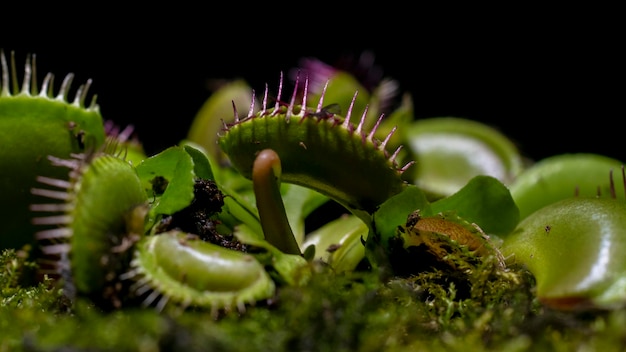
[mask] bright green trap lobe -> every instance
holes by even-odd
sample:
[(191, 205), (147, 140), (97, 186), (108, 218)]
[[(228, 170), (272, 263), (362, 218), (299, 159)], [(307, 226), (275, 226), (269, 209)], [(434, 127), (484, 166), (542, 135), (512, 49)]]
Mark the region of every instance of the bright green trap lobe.
[(251, 255), (229, 249), (201, 240), (194, 236), (174, 231), (144, 238), (133, 264), (147, 277), (152, 287), (173, 301), (202, 307), (225, 308), (268, 298), (274, 294), (275, 286), (262, 264)]
[(332, 198), (353, 211), (373, 213), (380, 204), (393, 195), (399, 193), (405, 185), (401, 178), (401, 173), (389, 159), (385, 152), (375, 145), (361, 133), (351, 132), (333, 119), (304, 118), (300, 115), (293, 115), (287, 121), (284, 110), (277, 115), (248, 118), (230, 127), (219, 140), (219, 144), (230, 159), (235, 168), (246, 177), (251, 177), (253, 163), (257, 153), (264, 149), (272, 149), (280, 156), (282, 167), (281, 181), (308, 187)]
[[(163, 272), (176, 280), (183, 282), (187, 276), (191, 275), (192, 279), (186, 281), (193, 289), (200, 290), (229, 291), (238, 290), (247, 286), (249, 282), (255, 281), (259, 275), (260, 264), (251, 256), (246, 256), (241, 253), (191, 238), (187, 239), (167, 235), (154, 241), (152, 250), (155, 255), (155, 260), (163, 267)], [(197, 275), (192, 268), (203, 267), (210, 267), (215, 271), (212, 277)]]
[(222, 126), (221, 121), (231, 122), (234, 118), (232, 111), (233, 105), (249, 107), (252, 103), (251, 88), (244, 80), (235, 80), (222, 86), (212, 94), (205, 102), (197, 113), (188, 132), (187, 139), (192, 142), (199, 144), (214, 158), (221, 161), (223, 157), (216, 143), (216, 139), (219, 131)]
[(502, 252), (504, 256), (524, 265), (535, 275), (537, 286), (537, 297), (551, 306), (570, 309), (591, 304), (600, 307), (622, 306), (626, 301), (626, 222), (626, 204), (621, 200), (597, 198), (568, 198), (549, 205), (533, 213), (523, 220), (512, 234), (505, 238)]

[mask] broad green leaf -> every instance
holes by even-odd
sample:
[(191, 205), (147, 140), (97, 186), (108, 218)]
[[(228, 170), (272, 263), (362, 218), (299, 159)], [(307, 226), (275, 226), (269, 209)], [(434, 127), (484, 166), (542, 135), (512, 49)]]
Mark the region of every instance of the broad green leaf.
[[(163, 214), (170, 215), (188, 206), (194, 198), (194, 186), (196, 176), (194, 172), (194, 164), (191, 156), (181, 147), (175, 146), (167, 149), (160, 153), (146, 159), (137, 166), (137, 172), (149, 196), (157, 199), (156, 205), (152, 208), (151, 212), (155, 214)], [(153, 190), (153, 183), (160, 178), (164, 178), (166, 184), (165, 189), (161, 195), (155, 194)]]
[(494, 177), (481, 175), (473, 178), (461, 189), (454, 194), (446, 198), (441, 199), (431, 204), (433, 213), (437, 213), (447, 211), (455, 211), (458, 216), (466, 220), (477, 224), (485, 233), (501, 236), (505, 235), (514, 229), (519, 221), (519, 211), (508, 189), (504, 184)]
[[(430, 207), (425, 195), (418, 187), (410, 185), (403, 191), (384, 202), (377, 211), (373, 214), (373, 225), (376, 236), (379, 240), (383, 248), (387, 248), (388, 240), (395, 237), (398, 226), (405, 225), (408, 215), (419, 209), (424, 214), (431, 214)], [(368, 242), (371, 240), (368, 236)]]
[(187, 144), (183, 146), (184, 150), (190, 155), (193, 161), (194, 165), (194, 171), (196, 176), (203, 179), (209, 179), (213, 180), (213, 174), (210, 162), (205, 151), (198, 146)]

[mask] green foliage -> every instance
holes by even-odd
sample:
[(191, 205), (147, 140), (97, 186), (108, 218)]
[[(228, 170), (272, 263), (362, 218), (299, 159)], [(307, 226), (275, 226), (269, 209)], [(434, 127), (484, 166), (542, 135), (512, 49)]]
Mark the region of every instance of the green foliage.
[[(193, 191), (195, 175), (193, 158), (186, 151), (183, 147), (175, 146), (167, 149), (156, 155), (146, 159), (137, 166), (137, 172), (149, 196), (158, 196), (158, 200), (152, 208), (151, 211), (156, 214), (163, 214), (170, 215), (180, 210), (189, 205), (193, 198)], [(160, 182), (164, 187), (155, 186), (156, 182)]]
[(414, 186), (409, 186), (402, 192), (395, 196), (390, 198), (384, 203), (373, 216), (374, 225), (373, 233), (368, 238), (370, 242), (375, 241), (384, 247), (388, 248), (388, 241), (396, 235), (398, 226), (405, 224), (408, 216), (414, 211), (418, 209), (425, 213), (431, 213), (430, 205), (421, 189)]
[(461, 189), (448, 197), (440, 199), (432, 204), (432, 208), (434, 213), (445, 211), (453, 210), (460, 216), (466, 220), (478, 224), (485, 233), (501, 236), (510, 233), (515, 227), (519, 220), (519, 211), (508, 190), (500, 181), (493, 177), (484, 175), (480, 175), (474, 177)]

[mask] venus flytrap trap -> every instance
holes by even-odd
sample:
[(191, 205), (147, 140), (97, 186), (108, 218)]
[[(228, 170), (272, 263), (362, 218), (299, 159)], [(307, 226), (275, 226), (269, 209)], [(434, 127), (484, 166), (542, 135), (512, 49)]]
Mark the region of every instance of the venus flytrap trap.
[(196, 143), (208, 153), (211, 159), (215, 159), (215, 163), (222, 163), (223, 155), (217, 144), (218, 135), (222, 128), (222, 120), (226, 122), (231, 122), (234, 117), (232, 117), (232, 106), (250, 106), (252, 103), (252, 97), (250, 93), (251, 87), (243, 80), (237, 80), (233, 81), (220, 83), (205, 102), (199, 109), (190, 126), (186, 138), (188, 142)]
[(178, 231), (170, 231), (147, 237), (139, 246), (132, 263), (132, 278), (135, 282), (132, 289), (136, 295), (144, 297), (142, 303), (145, 307), (154, 304), (159, 311), (163, 310), (166, 304), (177, 304), (183, 308), (192, 307), (210, 309), (211, 315), (216, 319), (223, 309), (227, 312), (235, 310), (241, 313), (245, 312), (247, 304), (254, 304), (258, 301), (271, 298), (275, 292), (275, 284), (261, 263), (251, 255), (201, 240), (198, 236)]
[[(537, 298), (548, 306), (567, 310), (608, 309), (625, 306), (626, 298), (624, 279), (625, 265), (621, 254), (626, 235), (624, 231), (626, 182), (623, 163), (615, 159), (592, 153), (559, 154), (540, 160), (521, 174), (511, 185), (511, 194), (519, 206), (521, 221), (514, 231), (504, 237), (502, 249), (512, 264), (524, 266), (533, 273), (537, 281)], [(622, 182), (614, 182), (615, 172), (621, 171)]]
[[(245, 177), (251, 178), (254, 161), (258, 152), (265, 149), (275, 150), (282, 162), (282, 181), (308, 187), (333, 199), (367, 222), (370, 215), (378, 205), (391, 196), (401, 191), (406, 184), (400, 176), (413, 163), (408, 163), (402, 167), (397, 167), (395, 159), (400, 149), (391, 154), (386, 151), (386, 144), (392, 134), (391, 132), (383, 142), (373, 138), (376, 127), (369, 132), (363, 129), (365, 113), (357, 126), (350, 122), (351, 110), (349, 109), (345, 118), (333, 114), (317, 117), (324, 105), (322, 96), (315, 109), (307, 108), (306, 101), (308, 80), (304, 80), (304, 94), (301, 102), (296, 104), (297, 83), (289, 103), (286, 107), (280, 103), (283, 82), (280, 78), (277, 103), (271, 108), (268, 104), (268, 90), (266, 89), (260, 112), (256, 112), (253, 105), (247, 117), (242, 119), (236, 118), (232, 124), (225, 124), (223, 134), (218, 141), (223, 151), (227, 154), (232, 165)], [(370, 187), (373, 182), (378, 185), (374, 188)], [(355, 174), (363, 177), (354, 178)]]
[[(370, 262), (378, 266), (384, 276), (408, 276), (442, 267), (453, 277), (469, 270), (476, 270), (477, 264), (487, 261), (494, 265), (494, 273), (507, 277), (509, 275), (499, 248), (500, 243), (499, 236), (510, 232), (518, 222), (518, 211), (504, 184), (490, 176), (477, 176), (455, 194), (434, 202), (429, 202), (425, 193), (413, 185), (384, 203), (374, 215), (372, 229), (368, 236), (366, 244)], [(462, 271), (454, 262), (464, 262)], [(501, 218), (494, 217), (492, 212), (500, 212)], [(466, 282), (470, 288), (472, 283)]]
[(601, 155), (588, 153), (573, 153), (567, 154), (555, 155), (536, 162), (516, 178), (510, 185), (510, 190), (513, 197), (520, 210), (520, 218), (525, 218), (533, 212), (548, 204), (567, 198), (578, 196), (592, 197), (594, 196), (609, 197), (613, 196), (624, 200), (624, 185), (620, 183), (614, 184), (611, 173), (620, 170), (623, 165), (621, 161)]
[(512, 183), (525, 167), (523, 159), (513, 142), (493, 127), (479, 122), (457, 117), (439, 117), (416, 120), (404, 129), (408, 154), (416, 161), (417, 166), (411, 174), (411, 183), (416, 184), (426, 192), (430, 199), (437, 199), (451, 195), (460, 189), (472, 178), (479, 175), (487, 175), (492, 176), (507, 185)]
[[(537, 192), (527, 187), (530, 177), (538, 177), (538, 188), (545, 190), (535, 204), (545, 204), (532, 210), (503, 241), (502, 251), (508, 257), (513, 265), (521, 265), (532, 272), (537, 281), (537, 297), (543, 304), (558, 309), (571, 310), (615, 309), (626, 306), (626, 264), (623, 253), (626, 242), (626, 203), (621, 192), (616, 192), (617, 184), (622, 191), (626, 183), (623, 165), (621, 169), (623, 182), (614, 183), (613, 172), (614, 160), (596, 155), (581, 154), (557, 156), (547, 159), (530, 172), (529, 178), (523, 176), (517, 195), (530, 200), (524, 192)], [(609, 168), (607, 181), (596, 179), (597, 173)], [(608, 192), (602, 194), (603, 182), (607, 182)], [(581, 169), (571, 161), (581, 159)], [(590, 186), (597, 194), (584, 189)], [(564, 180), (562, 184), (558, 175), (562, 175)], [(575, 175), (562, 174), (575, 171)], [(593, 164), (594, 168), (585, 168)]]
[(512, 263), (523, 265), (533, 273), (537, 281), (537, 295), (539, 300), (548, 306), (564, 310), (609, 309), (623, 307), (625, 303), (624, 280), (626, 267), (623, 260), (624, 232), (625, 204), (619, 201), (597, 198), (568, 198), (549, 205), (529, 215), (505, 241), (502, 250), (505, 255), (510, 257)]
[(87, 297), (100, 306), (108, 308), (120, 308), (129, 293), (118, 276), (128, 269), (133, 247), (144, 235), (144, 224), (148, 209), (148, 198), (132, 165), (107, 148), (81, 154), (75, 154), (72, 158), (64, 159), (49, 157), (54, 166), (69, 169), (69, 178), (52, 178), (40, 175), (37, 180), (41, 185), (33, 188), (32, 193), (40, 200), (30, 205), (34, 216), (33, 223), (41, 228), (35, 234), (44, 256), (42, 267), (47, 270), (42, 273), (60, 278), (66, 295), (73, 300), (78, 296)]
[(346, 214), (327, 223), (307, 234), (306, 238), (302, 246), (305, 251), (310, 248), (313, 252), (313, 259), (326, 263), (332, 267), (334, 271), (338, 273), (356, 271), (366, 257), (363, 241), (367, 238), (369, 227), (362, 220), (351, 214)]
[[(238, 227), (248, 231), (252, 230), (262, 237), (263, 233), (260, 223), (253, 184), (249, 178), (245, 178), (231, 167), (223, 167), (228, 163), (217, 142), (221, 133), (214, 129), (217, 122), (221, 130), (224, 123), (230, 123), (239, 118), (245, 118), (241, 111), (234, 110), (237, 117), (232, 115), (233, 107), (249, 106), (258, 107), (258, 103), (254, 101), (254, 92), (245, 81), (239, 80), (231, 82), (223, 82), (217, 90), (211, 94), (193, 119), (193, 123), (183, 144), (193, 145), (202, 150), (213, 166), (213, 177), (228, 196), (225, 200), (226, 213), (231, 213), (229, 217), (231, 224), (233, 219), (239, 218), (233, 222), (242, 221), (246, 224)], [(280, 182), (280, 196), (273, 195), (274, 199), (285, 203), (287, 221), (290, 229), (298, 245), (298, 253), (303, 250), (302, 246), (305, 236), (305, 219), (310, 213), (329, 200), (329, 198), (314, 190), (294, 184)], [(211, 126), (208, 130), (201, 126)]]
[(21, 84), (19, 84), (14, 53), (12, 51), (8, 61), (4, 51), (0, 50), (1, 79), (0, 92), (0, 159), (0, 193), (4, 204), (0, 213), (0, 248), (19, 248), (26, 244), (33, 245), (35, 241), (33, 234), (35, 229), (30, 223), (30, 214), (27, 207), (35, 201), (29, 190), (36, 185), (35, 177), (39, 175), (47, 175), (51, 177), (65, 177), (62, 170), (50, 165), (47, 156), (52, 155), (61, 158), (68, 158), (73, 153), (80, 153), (89, 148), (93, 149), (103, 144), (105, 137), (103, 121), (95, 95), (90, 102), (86, 102), (91, 80), (77, 88), (73, 99), (69, 99), (73, 74), (67, 74), (56, 93), (54, 87), (54, 76), (50, 73), (46, 75), (40, 87), (37, 76), (35, 56), (27, 56)]

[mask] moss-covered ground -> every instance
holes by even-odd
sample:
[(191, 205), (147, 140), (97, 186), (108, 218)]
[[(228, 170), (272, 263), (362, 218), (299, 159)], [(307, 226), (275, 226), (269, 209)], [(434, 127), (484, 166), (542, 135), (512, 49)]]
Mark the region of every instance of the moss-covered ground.
[(534, 299), (532, 276), (522, 269), (496, 271), (488, 261), (467, 274), (469, 284), (462, 287), (458, 279), (441, 270), (433, 270), (414, 275), (384, 279), (372, 270), (358, 271), (348, 274), (335, 274), (326, 267), (316, 265), (315, 273), (307, 284), (300, 287), (286, 286), (280, 287), (275, 299), (250, 307), (243, 313), (224, 314), (216, 318), (206, 311), (189, 309), (184, 311), (170, 310), (159, 312), (150, 308), (126, 308), (105, 313), (86, 300), (68, 301), (50, 279), (29, 285), (21, 283), (23, 274), (34, 266), (20, 251), (4, 250), (0, 256), (0, 351), (433, 351), (622, 351), (626, 345), (626, 310), (571, 312), (555, 311), (544, 307)]

